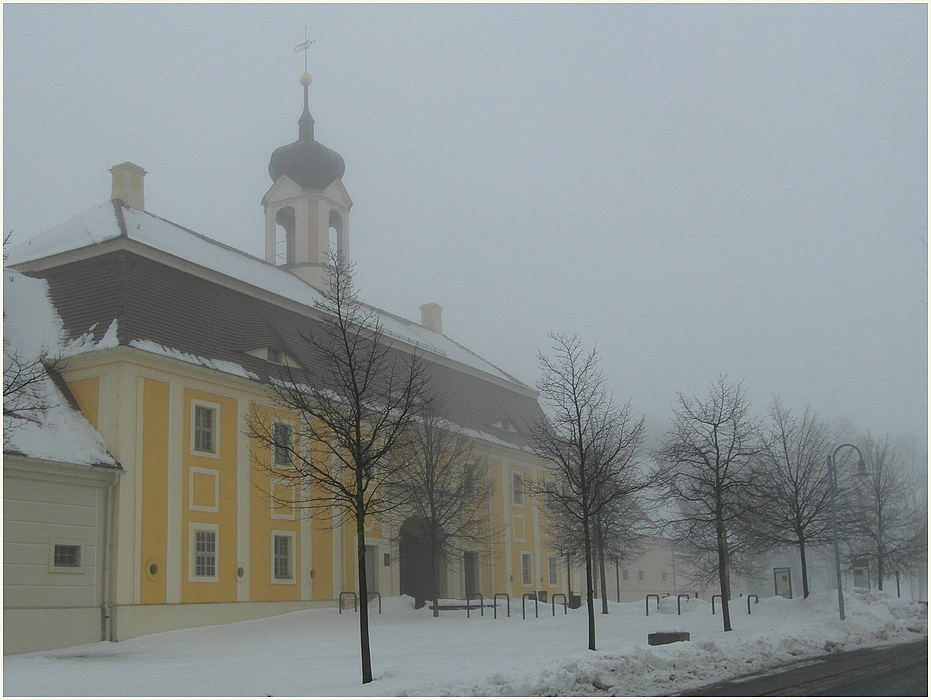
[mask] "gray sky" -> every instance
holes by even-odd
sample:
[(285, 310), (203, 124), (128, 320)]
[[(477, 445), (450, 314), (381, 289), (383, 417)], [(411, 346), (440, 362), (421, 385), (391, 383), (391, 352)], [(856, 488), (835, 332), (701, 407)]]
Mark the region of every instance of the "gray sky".
[(614, 394), (655, 425), (668, 420), (676, 389), (701, 396), (719, 371), (739, 380), (760, 412), (777, 393), (790, 408), (810, 405), (825, 419), (847, 418), (864, 430), (927, 434), (928, 18), (926, 5), (655, 6), (651, 5), (4, 5), (4, 228), (21, 241), (109, 197), (109, 166), (128, 160), (145, 167), (147, 210), (261, 257), (264, 239), (261, 197), (271, 184), (266, 165), (274, 148), (297, 139), (303, 57), (291, 51), (308, 29), (316, 137), (346, 159), (345, 185), (354, 201), (349, 230), (364, 300), (417, 321), (422, 302), (443, 305), (445, 333), (531, 385), (538, 377), (536, 352), (549, 349), (548, 332), (576, 334), (598, 348)]

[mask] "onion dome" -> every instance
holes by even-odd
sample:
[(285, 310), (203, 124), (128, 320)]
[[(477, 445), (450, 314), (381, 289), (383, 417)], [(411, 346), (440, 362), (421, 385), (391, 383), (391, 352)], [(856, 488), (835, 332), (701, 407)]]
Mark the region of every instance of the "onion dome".
[(299, 121), (299, 139), (293, 143), (280, 147), (273, 152), (268, 168), (272, 180), (276, 182), (284, 174), (305, 189), (324, 190), (345, 173), (345, 163), (339, 154), (314, 140), (314, 120), (310, 113), (308, 105), (308, 88), (313, 79), (305, 72), (301, 77), (301, 82), (304, 87), (304, 109)]

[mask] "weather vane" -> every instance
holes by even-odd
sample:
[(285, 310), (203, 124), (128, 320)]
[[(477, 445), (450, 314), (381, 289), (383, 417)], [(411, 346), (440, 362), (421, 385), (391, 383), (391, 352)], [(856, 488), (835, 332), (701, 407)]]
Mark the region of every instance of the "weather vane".
[(296, 53), (300, 52), (304, 52), (304, 58), (305, 68), (304, 73), (307, 74), (307, 51), (312, 44), (315, 43), (315, 40), (307, 40), (307, 28), (305, 24), (305, 40), (301, 43), (294, 47), (293, 52)]

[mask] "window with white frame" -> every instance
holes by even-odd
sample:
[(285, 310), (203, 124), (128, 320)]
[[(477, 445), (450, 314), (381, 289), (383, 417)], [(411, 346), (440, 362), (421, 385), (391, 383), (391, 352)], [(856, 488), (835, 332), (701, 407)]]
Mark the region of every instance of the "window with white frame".
[(288, 582), (293, 582), (294, 578), (294, 533), (277, 531), (272, 533), (272, 581), (277, 583)]
[(513, 504), (517, 506), (522, 506), (524, 503), (524, 481), (523, 474), (515, 470), (512, 474), (512, 496)]
[(217, 581), (218, 563), (218, 528), (212, 525), (200, 524), (190, 524), (190, 579), (194, 581)]
[(77, 568), (81, 566), (81, 546), (74, 544), (54, 544), (53, 553), (53, 567), (62, 567)]
[(218, 406), (198, 402), (193, 404), (192, 429), (192, 451), (201, 453), (216, 454), (218, 445)]
[(528, 552), (521, 552), (521, 580), (522, 586), (533, 586), (532, 556), (532, 553)]
[(293, 426), (289, 423), (280, 421), (276, 421), (272, 424), (273, 436), (273, 456), (274, 464), (278, 466), (290, 466), (293, 464), (294, 436)]
[(465, 498), (473, 498), (476, 493), (476, 468), (474, 464), (463, 464), (462, 483), (462, 493)]
[(49, 544), (47, 565), (49, 573), (60, 574), (81, 574), (85, 573), (83, 557), (84, 553), (84, 541), (73, 539), (64, 539), (56, 537), (49, 540)]
[(548, 557), (548, 570), (549, 586), (559, 586), (559, 570), (558, 566), (559, 564), (558, 555), (554, 554), (550, 554)]

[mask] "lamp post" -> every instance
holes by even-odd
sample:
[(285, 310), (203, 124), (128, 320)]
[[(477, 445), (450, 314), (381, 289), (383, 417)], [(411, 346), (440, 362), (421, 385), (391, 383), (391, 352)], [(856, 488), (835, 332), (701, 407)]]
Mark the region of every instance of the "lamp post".
[(833, 538), (838, 596), (839, 617), (841, 621), (845, 619), (845, 613), (842, 586), (842, 578), (838, 536), (838, 531), (836, 509), (837, 481), (836, 470), (836, 454), (843, 448), (850, 448), (856, 451), (859, 457), (858, 464), (858, 475), (866, 474), (865, 465), (861, 451), (857, 446), (850, 444), (841, 444), (827, 458), (827, 464), (830, 483), (830, 496)]

